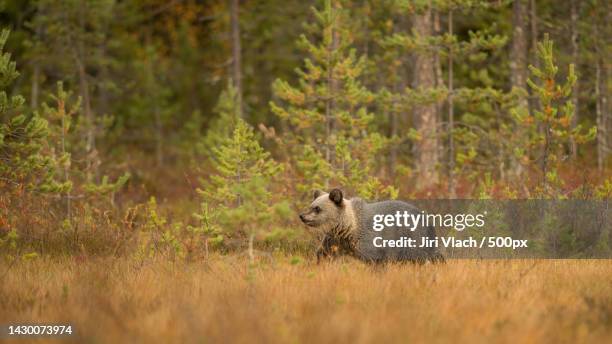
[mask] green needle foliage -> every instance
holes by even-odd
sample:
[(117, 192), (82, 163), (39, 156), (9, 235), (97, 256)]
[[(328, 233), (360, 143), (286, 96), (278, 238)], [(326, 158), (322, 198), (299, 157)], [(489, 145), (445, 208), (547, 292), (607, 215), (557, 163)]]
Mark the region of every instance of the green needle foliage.
[(282, 166), (273, 160), (267, 152), (259, 145), (253, 129), (243, 119), (238, 119), (232, 134), (223, 141), (221, 145), (212, 149), (214, 155), (215, 167), (214, 173), (207, 179), (202, 180), (202, 188), (198, 190), (203, 199), (201, 211), (194, 216), (201, 221), (200, 232), (210, 236), (218, 243), (223, 242), (226, 237), (238, 239), (248, 236), (251, 242), (257, 233), (267, 230), (275, 212), (270, 187), (271, 180), (281, 172)]
[(555, 64), (553, 42), (545, 35), (544, 40), (538, 44), (538, 57), (540, 61), (541, 67), (529, 66), (532, 76), (526, 81), (541, 102), (541, 110), (537, 110), (530, 114), (526, 108), (520, 109), (513, 112), (515, 120), (524, 128), (526, 137), (522, 146), (516, 148), (515, 154), (521, 156), (524, 163), (536, 163), (539, 167), (542, 183), (539, 192), (543, 196), (555, 196), (557, 191), (563, 186), (558, 174), (558, 166), (568, 156), (567, 145), (571, 138), (578, 144), (583, 144), (595, 138), (597, 130), (595, 126), (585, 131), (580, 124), (572, 129), (570, 125), (574, 112), (574, 105), (569, 99), (573, 86), (577, 79), (573, 64), (570, 64), (565, 83), (558, 83), (557, 78), (559, 67)]
[(9, 30), (3, 30), (0, 36), (0, 182), (0, 188), (7, 190), (23, 190), (50, 193), (62, 192), (69, 186), (58, 182), (54, 177), (56, 162), (53, 157), (45, 153), (46, 140), (49, 136), (48, 122), (36, 113), (30, 114), (22, 113), (21, 108), (25, 100), (19, 95), (9, 96), (6, 91), (13, 81), (19, 76), (15, 62), (11, 61), (11, 55), (3, 50), (9, 35)]
[(302, 67), (296, 71), (299, 78), (297, 85), (290, 85), (287, 81), (279, 79), (273, 83), (274, 94), (283, 102), (270, 102), (271, 109), (289, 128), (284, 134), (284, 144), (296, 169), (297, 192), (305, 193), (316, 188), (328, 188), (332, 185), (341, 185), (356, 192), (365, 198), (395, 197), (397, 193), (395, 188), (383, 184), (375, 175), (376, 162), (375, 157), (388, 145), (388, 139), (376, 131), (374, 123), (374, 115), (368, 111), (368, 106), (374, 102), (376, 96), (363, 86), (360, 80), (366, 66), (366, 57), (358, 57), (352, 43), (347, 14), (342, 7), (341, 2), (328, 0), (321, 11), (313, 8), (315, 22), (309, 25), (310, 39), (305, 35), (300, 36), (299, 45), (307, 54)]
[(88, 181), (86, 171), (87, 167), (82, 164), (74, 164), (72, 155), (82, 156), (86, 153), (78, 151), (84, 147), (73, 143), (79, 140), (78, 133), (74, 129), (73, 123), (74, 117), (78, 115), (81, 108), (81, 99), (79, 98), (75, 101), (71, 100), (72, 93), (64, 90), (63, 82), (58, 82), (56, 94), (51, 95), (52, 104), (42, 103), (42, 110), (44, 117), (48, 122), (49, 130), (48, 145), (57, 163), (55, 173), (57, 179), (62, 181), (62, 188), (55, 191), (63, 194), (66, 201), (66, 213), (70, 215), (71, 200), (74, 186), (78, 187), (78, 191), (82, 191), (91, 197), (107, 196), (111, 205), (114, 205), (114, 195), (126, 184), (130, 177), (130, 173), (125, 173), (114, 181), (110, 180), (108, 176), (104, 175), (99, 182)]
[[(319, 0), (312, 3), (297, 0), (203, 1), (169, 1), (65, 0), (1, 0), (3, 26), (13, 30), (0, 33), (0, 247), (34, 248), (40, 253), (69, 251), (86, 257), (97, 252), (122, 255), (137, 246), (163, 252), (169, 257), (202, 257), (200, 249), (232, 249), (248, 240), (259, 248), (300, 249), (313, 242), (295, 212), (307, 204), (311, 189), (341, 187), (349, 194), (371, 200), (395, 198), (610, 198), (611, 190), (610, 46), (606, 41), (612, 34), (606, 1), (448, 0)], [(537, 47), (546, 29), (551, 32), (555, 47), (548, 38)], [(194, 204), (189, 190), (202, 189)], [(258, 141), (260, 129), (267, 142)]]
[[(392, 114), (400, 124), (404, 123), (402, 128), (393, 130), (401, 142), (410, 143), (418, 148), (425, 139), (438, 139), (442, 145), (440, 166), (448, 168), (448, 174), (475, 181), (506, 157), (498, 146), (499, 134), (496, 127), (500, 118), (500, 112), (507, 109), (515, 96), (493, 83), (491, 76), (494, 68), (486, 61), (492, 61), (507, 43), (508, 39), (495, 25), (482, 24), (479, 29), (470, 29), (466, 32), (449, 31), (449, 26), (456, 27), (460, 20), (488, 13), (495, 13), (501, 10), (503, 4), (486, 1), (458, 0), (415, 1), (411, 0), (397, 0), (391, 7), (391, 17), (395, 16), (405, 20), (388, 21), (390, 29), (382, 30), (375, 40), (382, 52), (373, 57), (380, 61), (375, 68), (390, 73), (382, 90), (379, 99), (384, 111)], [(414, 61), (405, 59), (410, 56), (427, 56), (434, 67), (437, 81), (431, 86), (410, 85), (404, 75), (414, 67)], [(437, 118), (440, 122), (434, 130), (422, 130), (418, 128), (418, 119), (408, 119), (406, 115), (421, 106), (436, 105)], [(427, 36), (406, 24), (409, 15), (422, 15), (428, 7), (435, 14), (437, 30)], [(453, 108), (453, 127), (450, 129), (449, 107)], [(448, 147), (451, 134), (454, 142), (452, 150)], [(451, 57), (453, 65), (453, 75), (449, 74)], [(448, 88), (452, 80), (453, 90)]]

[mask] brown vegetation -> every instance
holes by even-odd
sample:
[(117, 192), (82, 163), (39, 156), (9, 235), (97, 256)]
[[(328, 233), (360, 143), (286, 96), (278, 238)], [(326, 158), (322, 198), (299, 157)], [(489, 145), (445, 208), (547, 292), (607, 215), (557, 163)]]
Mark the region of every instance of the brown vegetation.
[[(280, 255), (249, 268), (245, 257), (213, 255), (210, 262), (173, 263), (166, 260), (108, 259), (38, 259), (18, 262), (3, 276), (0, 285), (0, 323), (72, 323), (76, 333), (70, 341), (82, 343), (143, 342), (187, 343), (194, 342), (325, 342), (454, 342), (485, 343), (498, 342), (603, 343), (612, 341), (612, 264), (607, 260), (476, 261), (454, 260), (442, 265), (393, 265), (377, 268), (346, 259), (315, 266), (312, 262)], [(68, 342), (64, 337), (56, 342)]]

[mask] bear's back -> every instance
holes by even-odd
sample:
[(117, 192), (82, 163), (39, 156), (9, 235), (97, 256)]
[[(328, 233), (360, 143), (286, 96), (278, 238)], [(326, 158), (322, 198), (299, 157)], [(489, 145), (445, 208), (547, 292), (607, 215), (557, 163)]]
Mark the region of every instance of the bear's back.
[[(369, 261), (420, 261), (433, 258), (432, 256), (438, 255), (437, 250), (432, 248), (403, 248), (375, 247), (373, 243), (374, 238), (380, 237), (384, 240), (396, 240), (406, 238), (413, 238), (418, 246), (421, 241), (421, 237), (426, 237), (431, 238), (435, 237), (435, 231), (433, 227), (425, 227), (417, 226), (416, 230), (410, 231), (411, 227), (403, 226), (404, 221), (403, 214), (423, 214), (420, 210), (413, 205), (403, 201), (393, 200), (368, 203), (359, 199), (352, 205), (358, 218), (358, 234), (357, 251), (361, 259)], [(374, 231), (374, 215), (390, 215), (394, 216), (394, 226), (386, 226), (380, 231)], [(400, 219), (402, 225), (397, 227), (395, 221), (395, 216), (398, 211), (402, 217)]]

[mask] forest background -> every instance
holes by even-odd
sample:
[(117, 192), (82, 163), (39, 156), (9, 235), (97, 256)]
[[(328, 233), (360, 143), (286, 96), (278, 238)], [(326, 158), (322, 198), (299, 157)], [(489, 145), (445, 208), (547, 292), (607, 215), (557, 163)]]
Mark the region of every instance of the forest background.
[[(0, 240), (6, 262), (34, 258), (43, 254), (73, 254), (80, 257), (133, 255), (142, 259), (158, 255), (172, 259), (205, 259), (211, 250), (249, 252), (250, 259), (273, 252), (312, 252), (316, 242), (300, 223), (296, 213), (310, 202), (313, 189), (343, 188), (346, 193), (372, 200), (394, 198), (571, 199), (608, 200), (612, 192), (612, 112), (610, 108), (612, 12), (609, 1), (589, 0), (547, 1), (414, 0), (308, 1), (72, 0), (4, 1), (1, 8), (0, 111)], [(558, 241), (577, 245), (576, 238), (558, 232)]]

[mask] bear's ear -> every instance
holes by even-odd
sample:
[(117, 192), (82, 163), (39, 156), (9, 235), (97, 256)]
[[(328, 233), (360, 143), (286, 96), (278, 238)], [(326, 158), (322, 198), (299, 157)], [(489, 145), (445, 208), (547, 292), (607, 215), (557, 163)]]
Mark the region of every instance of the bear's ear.
[(321, 196), (324, 192), (320, 190), (314, 190), (313, 195), (313, 200), (314, 200)]
[(339, 189), (333, 189), (329, 194), (329, 196), (330, 200), (336, 204), (338, 206), (342, 204), (343, 196), (342, 191)]

